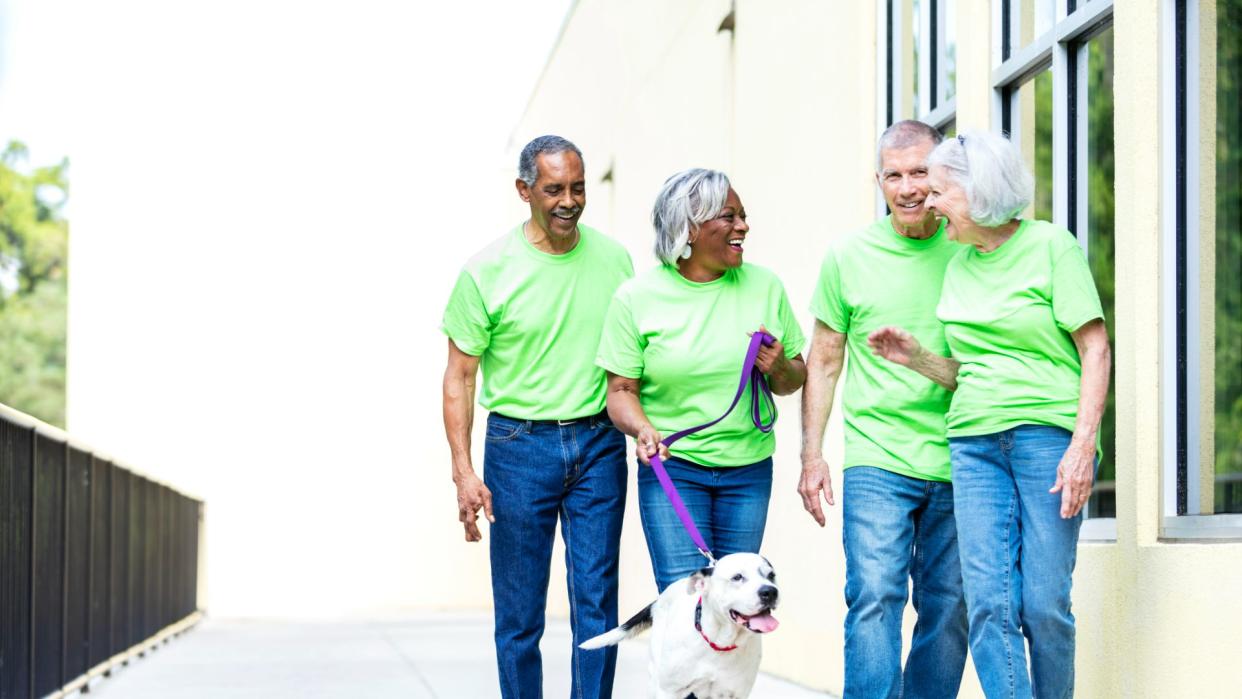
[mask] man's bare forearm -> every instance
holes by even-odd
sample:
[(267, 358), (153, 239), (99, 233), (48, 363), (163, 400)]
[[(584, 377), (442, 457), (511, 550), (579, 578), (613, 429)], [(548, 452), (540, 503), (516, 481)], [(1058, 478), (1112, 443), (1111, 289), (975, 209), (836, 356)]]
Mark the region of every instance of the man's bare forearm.
[(453, 478), (455, 482), (463, 476), (474, 473), (471, 456), (471, 434), (473, 422), (476, 373), (475, 368), (468, 363), (464, 366), (459, 362), (450, 361), (450, 365), (446, 370), (443, 383), (443, 416), (445, 431), (451, 454)]
[(957, 377), (960, 367), (960, 362), (950, 357), (945, 357), (931, 352), (920, 346), (918, 351), (911, 357), (909, 368), (915, 371), (949, 391), (955, 391), (957, 387)]
[(832, 409), (836, 385), (843, 367), (845, 335), (831, 331), (817, 323), (809, 353), (806, 362), (807, 374), (802, 396), (802, 447), (801, 454), (803, 460), (822, 458), (822, 445), (827, 421)]

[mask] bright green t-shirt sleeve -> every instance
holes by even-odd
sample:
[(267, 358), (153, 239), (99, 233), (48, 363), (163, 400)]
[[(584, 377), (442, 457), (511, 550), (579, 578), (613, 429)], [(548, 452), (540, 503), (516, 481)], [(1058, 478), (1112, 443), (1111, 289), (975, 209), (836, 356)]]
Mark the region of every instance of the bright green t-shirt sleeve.
[(596, 365), (614, 374), (628, 378), (635, 379), (642, 377), (644, 366), (643, 348), (637, 327), (634, 320), (628, 297), (621, 292), (613, 296), (605, 318), (596, 359)]
[(1054, 262), (1052, 272), (1052, 312), (1058, 327), (1067, 332), (1073, 333), (1091, 320), (1103, 317), (1102, 305), (1083, 251), (1078, 245), (1074, 244), (1068, 249), (1062, 252)]
[(839, 333), (848, 333), (850, 326), (850, 314), (842, 292), (841, 277), (835, 251), (830, 249), (822, 264), (819, 278), (811, 303), (811, 310), (814, 316), (831, 329)]
[(491, 323), (482, 296), (474, 279), (467, 270), (462, 270), (448, 301), (442, 322), (442, 330), (457, 346), (464, 353), (474, 356), (481, 356), (491, 342)]
[(780, 340), (783, 346), (786, 357), (792, 359), (804, 350), (806, 339), (794, 314), (786, 292), (782, 286), (780, 290), (780, 298), (777, 311), (783, 331)]

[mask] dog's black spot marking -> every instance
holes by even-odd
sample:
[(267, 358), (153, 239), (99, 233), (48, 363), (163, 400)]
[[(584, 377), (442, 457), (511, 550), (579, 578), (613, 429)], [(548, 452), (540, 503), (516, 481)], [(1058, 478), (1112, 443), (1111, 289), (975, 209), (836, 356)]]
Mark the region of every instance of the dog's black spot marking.
[(714, 566), (709, 566), (703, 568), (698, 571), (698, 574), (705, 577), (709, 577), (713, 574)]
[(620, 629), (627, 632), (633, 631), (637, 633), (651, 626), (653, 621), (652, 614), (652, 609), (655, 603), (652, 602), (621, 625)]

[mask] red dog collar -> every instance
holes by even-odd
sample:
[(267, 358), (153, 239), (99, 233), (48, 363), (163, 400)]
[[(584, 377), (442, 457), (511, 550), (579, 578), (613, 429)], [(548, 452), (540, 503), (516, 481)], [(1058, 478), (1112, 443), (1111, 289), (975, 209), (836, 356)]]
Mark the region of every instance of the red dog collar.
[(707, 644), (714, 650), (720, 652), (724, 652), (731, 651), (737, 648), (736, 644), (725, 647), (718, 646), (709, 639), (703, 631), (701, 627), (702, 600), (701, 594), (696, 605), (695, 616), (695, 628)]

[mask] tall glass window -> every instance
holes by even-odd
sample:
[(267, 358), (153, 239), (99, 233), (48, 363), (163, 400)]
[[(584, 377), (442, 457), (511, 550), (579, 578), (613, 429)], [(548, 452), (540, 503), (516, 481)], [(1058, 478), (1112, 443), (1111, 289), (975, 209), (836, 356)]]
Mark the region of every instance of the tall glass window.
[[(1088, 262), (1100, 296), (1110, 341), (1115, 348), (1115, 299), (1114, 234), (1115, 228), (1113, 103), (1113, 31), (1111, 27), (1090, 40), (1087, 45), (1087, 101), (1081, 108), (1086, 109), (1086, 180), (1085, 184), (1086, 229), (1080, 236), (1085, 234)], [(1088, 510), (1091, 517), (1115, 517), (1116, 440), (1115, 387), (1115, 373), (1110, 378), (1110, 387), (1100, 428), (1103, 456), (1097, 472), (1097, 484)]]
[[(999, 4), (1001, 34), (998, 54), (1003, 59), (993, 72), (1000, 111), (1000, 128), (1015, 141), (1035, 176), (1035, 198), (1024, 216), (1058, 223), (1071, 231), (1083, 247), (1100, 294), (1110, 339), (1114, 337), (1114, 300), (1115, 290), (1114, 219), (1113, 62), (1112, 3), (1108, 0), (1001, 0)], [(1114, 396), (1111, 385), (1100, 430), (1104, 456), (1097, 474), (1096, 488), (1085, 512), (1089, 518), (1115, 518), (1115, 433)], [(1094, 530), (1107, 538), (1107, 527)], [(1064, 16), (1057, 15), (1058, 5), (1064, 9)]]
[(1035, 176), (1035, 197), (1024, 217), (1048, 221), (1053, 220), (1053, 129), (1052, 74), (1050, 70), (1046, 70), (1018, 86), (1016, 103), (1010, 125), (1010, 136), (1019, 146), (1027, 165)]
[(956, 0), (887, 0), (883, 6), (886, 14), (885, 36), (888, 45), (883, 60), (883, 68), (888, 76), (888, 95), (885, 125), (904, 119), (920, 119), (944, 131), (949, 130), (954, 119), (956, 86)]
[(1214, 513), (1242, 513), (1242, 83), (1242, 0), (1217, 0), (1215, 171), (1215, 408)]

